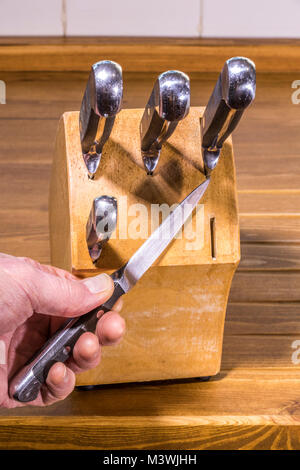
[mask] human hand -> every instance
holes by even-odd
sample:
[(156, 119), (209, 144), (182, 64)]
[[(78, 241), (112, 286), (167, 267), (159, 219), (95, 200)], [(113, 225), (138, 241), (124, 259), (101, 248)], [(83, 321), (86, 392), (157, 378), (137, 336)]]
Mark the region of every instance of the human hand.
[[(107, 301), (113, 293), (113, 281), (108, 275), (104, 274), (86, 279), (80, 280), (64, 270), (40, 264), (30, 258), (18, 258), (0, 253), (0, 406), (10, 408), (25, 405), (10, 398), (8, 391), (8, 381), (47, 340), (70, 317), (80, 316)], [(74, 347), (72, 355), (65, 364), (58, 362), (52, 366), (37, 398), (28, 404), (39, 406), (48, 405), (63, 399), (73, 391), (75, 384), (75, 374), (95, 367), (100, 363), (101, 346), (117, 344), (121, 339), (125, 329), (125, 322), (119, 314), (123, 301), (119, 299), (114, 306), (113, 311), (107, 313), (98, 320), (95, 334), (88, 332), (81, 335)]]

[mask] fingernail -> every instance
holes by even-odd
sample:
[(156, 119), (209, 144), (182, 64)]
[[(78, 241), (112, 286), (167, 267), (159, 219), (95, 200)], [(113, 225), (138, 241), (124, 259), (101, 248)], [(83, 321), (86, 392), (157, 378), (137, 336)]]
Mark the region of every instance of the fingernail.
[(56, 365), (56, 370), (55, 374), (52, 374), (52, 376), (50, 379), (50, 381), (53, 385), (58, 386), (63, 382), (66, 382), (67, 378), (67, 370), (66, 366), (62, 363)]
[(67, 382), (68, 378), (67, 373), (67, 369), (65, 365), (63, 364), (64, 369), (63, 372), (63, 381), (66, 382)]
[(112, 279), (106, 274), (105, 273), (86, 279), (82, 282), (87, 286), (91, 293), (99, 293), (107, 290), (111, 288), (112, 286)]

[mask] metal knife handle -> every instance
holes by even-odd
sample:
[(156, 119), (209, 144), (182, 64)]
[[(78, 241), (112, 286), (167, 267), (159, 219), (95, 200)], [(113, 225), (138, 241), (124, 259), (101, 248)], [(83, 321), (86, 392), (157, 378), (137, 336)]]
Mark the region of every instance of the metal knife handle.
[(162, 146), (169, 138), (173, 133), (180, 120), (184, 119), (189, 112), (190, 100), (190, 84), (189, 77), (185, 74), (179, 71), (172, 70), (163, 73), (157, 78), (142, 117), (140, 125), (141, 151), (145, 168), (148, 174), (152, 174), (157, 164)]
[(71, 319), (48, 340), (45, 344), (10, 381), (9, 390), (11, 397), (21, 402), (30, 402), (37, 398), (39, 392), (42, 385), (45, 381), (50, 368), (55, 362), (65, 362), (71, 355), (75, 344), (81, 335), (88, 331), (94, 332), (98, 320), (97, 313), (102, 310), (106, 313), (112, 308), (115, 303), (125, 292), (117, 282), (114, 282), (115, 288), (112, 296), (106, 303), (79, 317)]
[(111, 133), (115, 121), (115, 117), (120, 110), (122, 105), (123, 89), (122, 69), (119, 64), (108, 60), (104, 60), (96, 63), (92, 66), (81, 105), (79, 117), (79, 122), (80, 138), (83, 156), (89, 175), (92, 178), (96, 171), (100, 161), (102, 150)]
[(207, 176), (211, 172), (216, 165), (224, 142), (235, 129), (245, 110), (253, 100), (255, 96), (256, 84), (256, 75), (254, 63), (248, 59), (243, 57), (235, 57), (226, 61), (217, 82), (206, 108), (201, 122), (202, 138), (202, 150), (205, 169)]
[(93, 200), (92, 206), (86, 226), (86, 240), (89, 253), (94, 265), (98, 260), (104, 246), (108, 241), (116, 227), (118, 211), (117, 199), (111, 196), (103, 195)]

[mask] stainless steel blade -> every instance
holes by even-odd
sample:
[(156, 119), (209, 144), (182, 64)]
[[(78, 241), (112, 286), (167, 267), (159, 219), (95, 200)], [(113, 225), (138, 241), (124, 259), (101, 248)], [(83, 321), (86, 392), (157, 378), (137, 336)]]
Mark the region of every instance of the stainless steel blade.
[(118, 283), (125, 293), (135, 285), (136, 283), (162, 253), (176, 235), (191, 214), (193, 210), (197, 205), (209, 185), (210, 179), (208, 178), (188, 195), (178, 206), (174, 211), (169, 214), (161, 224), (143, 244), (123, 267), (115, 273), (113, 277)]

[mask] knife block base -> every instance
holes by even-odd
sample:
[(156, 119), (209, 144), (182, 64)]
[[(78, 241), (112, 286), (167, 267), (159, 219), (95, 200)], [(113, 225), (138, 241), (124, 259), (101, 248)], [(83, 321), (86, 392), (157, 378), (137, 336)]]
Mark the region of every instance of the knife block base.
[[(240, 259), (239, 234), (235, 172), (231, 140), (229, 138), (224, 145), (219, 162), (211, 177), (211, 183), (193, 216), (178, 238), (174, 240), (154, 264), (124, 298), (123, 315), (126, 321), (126, 335), (118, 346), (103, 348), (101, 366), (77, 376), (77, 385), (86, 385), (212, 376), (220, 372), (223, 332), (227, 300), (233, 275)], [(146, 175), (139, 149), (139, 126), (143, 109), (124, 110), (117, 116), (111, 136), (105, 147), (95, 179), (89, 181), (82, 156), (79, 137), (78, 112), (65, 113), (59, 122), (50, 188), (50, 229), (51, 261), (53, 265), (67, 270), (80, 277), (92, 276), (104, 272), (111, 273), (127, 261), (157, 226), (157, 210), (159, 204), (177, 204), (204, 180), (201, 147), (200, 119), (204, 108), (191, 108), (189, 115), (179, 123), (175, 133), (163, 147), (157, 168), (153, 176)], [(85, 240), (85, 229), (93, 198), (110, 194), (118, 199), (118, 222), (115, 234), (106, 245), (96, 266), (91, 262)]]

